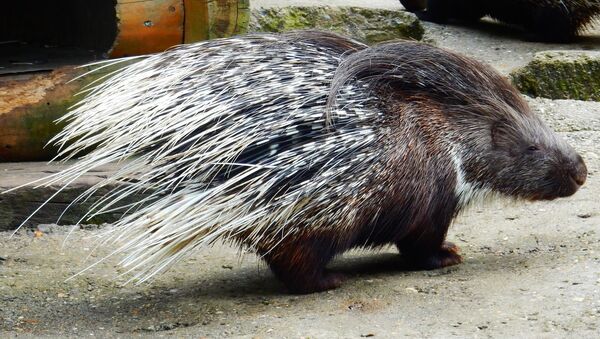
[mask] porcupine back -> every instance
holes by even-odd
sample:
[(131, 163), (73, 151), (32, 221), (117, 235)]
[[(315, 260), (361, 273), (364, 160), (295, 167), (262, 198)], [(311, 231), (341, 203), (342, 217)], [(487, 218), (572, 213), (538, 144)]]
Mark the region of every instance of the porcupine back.
[[(59, 158), (70, 159), (82, 150), (95, 148), (71, 167), (47, 179), (43, 184), (71, 181), (98, 166), (127, 159), (118, 172), (90, 188), (78, 200), (85, 199), (102, 187), (116, 185), (115, 189), (94, 204), (85, 218), (110, 211), (126, 198), (139, 193), (152, 192), (147, 198), (126, 207), (129, 214), (117, 222), (114, 237), (128, 254), (122, 264), (138, 273), (135, 278), (142, 280), (150, 277), (193, 248), (213, 243), (217, 240), (240, 240), (251, 247), (257, 243), (275, 243), (304, 226), (324, 227), (327, 219), (335, 218), (342, 224), (350, 224), (355, 212), (346, 200), (367, 198), (361, 191), (365, 183), (360, 173), (370, 173), (381, 155), (376, 150), (379, 109), (358, 82), (340, 88), (331, 128), (325, 127), (324, 112), (332, 77), (343, 56), (366, 47), (360, 43), (324, 33), (311, 32), (285, 35), (258, 35), (210, 41), (177, 47), (166, 52), (145, 58), (116, 72), (100, 85), (94, 87), (80, 103), (62, 119), (69, 125), (52, 141), (62, 145)], [(310, 206), (319, 207), (319, 213), (309, 214)]]

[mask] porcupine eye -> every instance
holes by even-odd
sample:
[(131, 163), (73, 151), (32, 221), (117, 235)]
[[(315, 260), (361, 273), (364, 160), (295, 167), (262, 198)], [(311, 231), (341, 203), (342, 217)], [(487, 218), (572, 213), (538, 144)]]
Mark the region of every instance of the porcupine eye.
[(527, 151), (530, 152), (535, 152), (540, 150), (540, 148), (536, 145), (529, 145), (531, 146), (527, 147)]

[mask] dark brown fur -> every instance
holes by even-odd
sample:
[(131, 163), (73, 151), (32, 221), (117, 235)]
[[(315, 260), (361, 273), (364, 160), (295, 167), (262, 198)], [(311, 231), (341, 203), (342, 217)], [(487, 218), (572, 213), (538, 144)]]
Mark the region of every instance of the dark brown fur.
[[(349, 56), (341, 63), (332, 84), (332, 93), (348, 81), (367, 81), (380, 101), (380, 109), (386, 112), (379, 128), (381, 162), (371, 175), (371, 184), (365, 194), (373, 198), (366, 203), (348, 200), (360, 213), (353, 225), (332, 225), (328, 228), (311, 229), (309, 225), (297, 228), (308, 230), (288, 237), (281, 243), (262, 243), (257, 249), (278, 278), (294, 293), (307, 293), (334, 288), (341, 284), (341, 275), (326, 270), (326, 265), (334, 256), (355, 247), (374, 248), (394, 243), (404, 257), (417, 268), (433, 269), (460, 263), (461, 259), (456, 246), (445, 241), (448, 229), (456, 215), (471, 201), (493, 193), (530, 200), (552, 199), (573, 194), (585, 180), (587, 171), (581, 157), (536, 117), (515, 89), (499, 74), (479, 62), (441, 49), (418, 43), (399, 42), (380, 45), (372, 48), (348, 51)], [(328, 39), (327, 46), (344, 46), (343, 41), (335, 43)]]

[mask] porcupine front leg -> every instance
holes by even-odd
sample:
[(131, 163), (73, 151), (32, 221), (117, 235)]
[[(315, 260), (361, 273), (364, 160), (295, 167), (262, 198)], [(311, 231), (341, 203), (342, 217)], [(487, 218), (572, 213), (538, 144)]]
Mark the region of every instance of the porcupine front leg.
[(446, 234), (451, 221), (439, 225), (433, 222), (414, 229), (417, 230), (395, 243), (404, 258), (405, 257), (414, 268), (430, 270), (455, 265), (462, 262), (462, 258), (458, 253), (460, 248), (451, 242), (445, 241)]
[(343, 274), (327, 271), (325, 267), (337, 252), (333, 239), (323, 236), (307, 235), (303, 235), (277, 245), (274, 249), (266, 250), (259, 250), (259, 253), (267, 263), (277, 278), (283, 282), (291, 293), (303, 294), (323, 291), (336, 288), (340, 286), (343, 280)]

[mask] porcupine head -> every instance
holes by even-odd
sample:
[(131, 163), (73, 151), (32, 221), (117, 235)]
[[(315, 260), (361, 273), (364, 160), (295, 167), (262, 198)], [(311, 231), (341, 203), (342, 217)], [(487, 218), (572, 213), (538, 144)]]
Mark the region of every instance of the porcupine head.
[[(574, 194), (585, 181), (587, 173), (586, 167), (581, 157), (561, 138), (555, 134), (537, 118), (531, 117), (530, 119), (502, 120), (498, 121), (491, 125), (489, 158), (480, 174), (476, 171), (470, 175), (479, 175), (488, 171), (495, 174), (489, 176), (491, 187), (496, 190), (505, 194), (532, 200), (549, 200), (560, 197), (566, 197)], [(473, 157), (472, 162), (477, 164), (477, 157)]]
[(342, 77), (348, 79), (355, 76), (371, 79), (373, 86), (379, 89), (379, 97), (388, 103), (384, 110), (397, 114), (400, 133), (396, 133), (396, 137), (410, 141), (404, 130), (409, 126), (418, 125), (417, 132), (419, 139), (430, 139), (434, 155), (446, 152), (450, 152), (456, 175), (456, 194), (459, 201), (459, 209), (478, 196), (493, 193), (530, 200), (547, 200), (573, 195), (585, 181), (588, 171), (582, 159), (566, 141), (553, 131), (534, 113), (520, 94), (507, 80), (488, 66), (466, 57), (454, 53), (423, 45), (406, 43), (402, 44), (390, 43), (351, 55), (340, 67), (339, 73), (344, 73), (345, 68), (351, 70)]
[(498, 110), (489, 114), (490, 119), (483, 118), (484, 124), (470, 127), (473, 131), (483, 127), (479, 132), (461, 134), (461, 166), (457, 169), (459, 180), (458, 185), (472, 185), (507, 196), (529, 200), (548, 200), (573, 195), (586, 180), (587, 170), (582, 158), (567, 142), (548, 127), (537, 115), (533, 114), (527, 104), (520, 98), (515, 98), (512, 105), (498, 104), (484, 108)]

